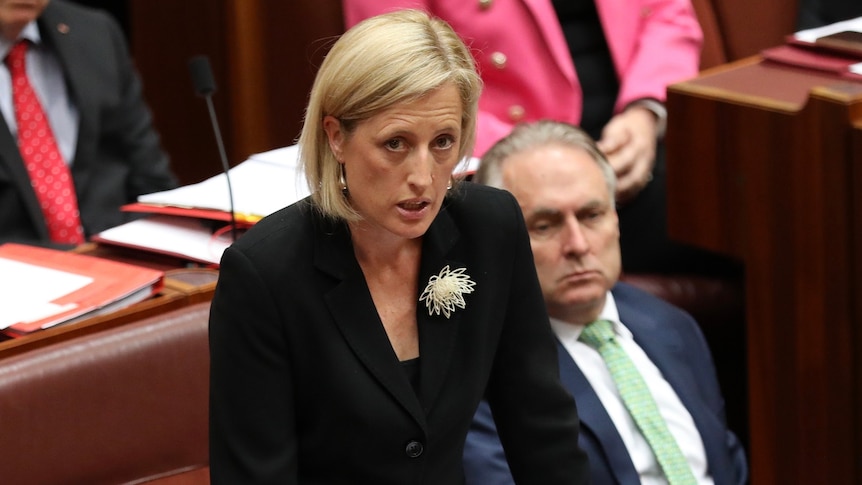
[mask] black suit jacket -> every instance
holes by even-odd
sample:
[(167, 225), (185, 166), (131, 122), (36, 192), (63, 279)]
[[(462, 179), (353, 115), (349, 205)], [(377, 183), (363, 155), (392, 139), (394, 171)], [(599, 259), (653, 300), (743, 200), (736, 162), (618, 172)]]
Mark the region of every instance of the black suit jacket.
[[(121, 29), (109, 14), (57, 0), (52, 0), (37, 21), (45, 48), (53, 50), (61, 64), (72, 102), (76, 105), (80, 116), (78, 141), (72, 171), (82, 222), (87, 236), (130, 220), (119, 209), (121, 205), (135, 201), (138, 195), (169, 189), (176, 185), (168, 160), (160, 145), (160, 140), (151, 123), (151, 116), (142, 96), (141, 83), (133, 67)], [(49, 240), (47, 229), (17, 146), (5, 120), (0, 115), (0, 241), (14, 241), (47, 244)]]
[(796, 29), (801, 30), (824, 26), (841, 21), (855, 18), (862, 15), (862, 4), (857, 0), (800, 0), (799, 4)]
[(422, 303), (417, 310), (421, 366), (419, 392), (415, 392), (389, 343), (354, 252), (346, 225), (322, 218), (305, 199), (262, 220), (224, 253), (210, 320), (211, 371), (210, 434), (211, 471), (213, 484), (295, 484), (456, 485), (463, 482), (462, 448), (474, 411), (485, 392), (495, 412), (518, 484), (554, 485), (586, 483), (588, 471), (585, 456), (577, 444), (578, 424), (574, 401), (559, 383), (556, 353), (520, 209), (511, 194), (465, 182), (451, 195), (423, 239), (419, 290), (445, 266), (464, 269), (476, 284), (474, 293), (465, 295), (466, 307), (447, 317), (429, 314)]

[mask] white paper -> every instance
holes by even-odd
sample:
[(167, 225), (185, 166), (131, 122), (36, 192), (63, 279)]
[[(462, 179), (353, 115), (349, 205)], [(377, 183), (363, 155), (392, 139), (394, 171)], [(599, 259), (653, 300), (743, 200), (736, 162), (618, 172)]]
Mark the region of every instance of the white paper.
[[(309, 190), (299, 162), (299, 150), (297, 144), (256, 154), (229, 171), (237, 215), (258, 218), (266, 216), (309, 195)], [(192, 217), (154, 215), (106, 230), (96, 236), (95, 241), (151, 250), (202, 262), (218, 264), (224, 250), (230, 245), (229, 232), (218, 238), (214, 237), (206, 223)], [(230, 211), (227, 184), (223, 173), (205, 181), (171, 190), (140, 196), (137, 201), (143, 203), (172, 206)], [(479, 160), (475, 157), (460, 161), (456, 174), (472, 173), (477, 168)]]
[(813, 43), (821, 37), (845, 31), (849, 31), (862, 32), (862, 17), (842, 21), (820, 27), (799, 31), (794, 34), (794, 37), (801, 41)]
[[(289, 147), (254, 155), (229, 171), (235, 212), (239, 215), (263, 217), (309, 195), (307, 184), (297, 162), (298, 148), (294, 145)], [(166, 191), (138, 196), (138, 202), (183, 207), (219, 210), (230, 213), (230, 201), (227, 181), (223, 173), (201, 182)]]
[[(311, 194), (307, 182), (299, 162), (299, 152), (297, 144), (253, 155), (229, 171), (234, 201), (234, 210), (240, 216), (264, 217)], [(196, 184), (189, 185), (166, 191), (139, 196), (137, 201), (144, 203), (171, 206), (220, 210), (230, 213), (230, 206), (227, 182), (223, 173)], [(471, 157), (460, 162), (455, 174), (473, 173), (478, 166), (479, 159)]]
[(0, 329), (4, 329), (11, 325), (23, 322), (33, 321), (74, 308), (75, 304), (57, 305), (51, 302), (93, 282), (92, 278), (77, 274), (52, 269), (20, 262), (0, 257)]
[(194, 218), (155, 215), (123, 224), (99, 233), (94, 239), (98, 241), (139, 248), (147, 248), (153, 251), (165, 253), (190, 259), (197, 261), (218, 264), (224, 251), (231, 243), (230, 230), (220, 235), (213, 234), (206, 223)]

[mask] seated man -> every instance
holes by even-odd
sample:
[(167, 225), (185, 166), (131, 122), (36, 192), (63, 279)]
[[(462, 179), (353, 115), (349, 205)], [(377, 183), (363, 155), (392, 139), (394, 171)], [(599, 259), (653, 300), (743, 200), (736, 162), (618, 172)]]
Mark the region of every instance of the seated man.
[[(747, 482), (747, 465), (743, 447), (726, 425), (723, 401), (708, 346), (696, 322), (685, 312), (645, 292), (618, 281), (621, 270), (618, 219), (614, 204), (615, 174), (591, 138), (580, 129), (561, 122), (541, 121), (520, 125), (485, 154), (473, 181), (510, 190), (519, 202), (527, 224), (536, 267), (558, 346), (561, 379), (575, 398), (581, 422), (580, 445), (589, 455), (593, 484), (698, 484), (737, 485)], [(468, 485), (513, 484), (488, 405), (481, 404), (465, 446), (464, 464)]]
[(130, 57), (119, 25), (106, 13), (60, 0), (36, 0), (29, 2), (0, 2), (0, 131), (0, 243), (11, 241), (33, 244), (69, 247), (82, 243), (91, 235), (129, 220), (129, 213), (121, 213), (120, 206), (136, 200), (137, 196), (176, 187), (176, 181), (142, 95), (142, 87)]

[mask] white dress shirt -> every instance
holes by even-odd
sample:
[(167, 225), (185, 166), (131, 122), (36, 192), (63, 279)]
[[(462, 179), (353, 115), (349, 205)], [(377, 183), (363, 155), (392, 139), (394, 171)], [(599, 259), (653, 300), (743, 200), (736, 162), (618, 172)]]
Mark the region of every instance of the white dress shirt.
[[(77, 142), (79, 123), (78, 111), (71, 101), (61, 66), (56, 56), (42, 44), (37, 24), (31, 21), (23, 30), (18, 39), (28, 39), (34, 44), (27, 50), (26, 61), (26, 69), (28, 77), (37, 95), (48, 118), (56, 141), (66, 163), (72, 165)], [(17, 139), (17, 125), (12, 97), (11, 73), (3, 62), (0, 71), (0, 110), (13, 137)], [(17, 40), (13, 42), (0, 36), (0, 60), (4, 59)]]
[[(558, 338), (584, 374), (608, 413), (629, 453), (643, 485), (667, 485), (667, 481), (649, 445), (639, 430), (625, 406), (608, 369), (598, 351), (577, 339), (585, 326), (572, 324), (551, 318), (551, 325)], [(634, 340), (633, 336), (620, 319), (613, 295), (608, 291), (605, 305), (598, 319), (611, 321), (618, 341), (642, 375), (669, 429), (692, 468), (699, 485), (712, 485), (713, 481), (707, 470), (706, 454), (702, 440), (691, 416), (673, 389), (642, 349)]]

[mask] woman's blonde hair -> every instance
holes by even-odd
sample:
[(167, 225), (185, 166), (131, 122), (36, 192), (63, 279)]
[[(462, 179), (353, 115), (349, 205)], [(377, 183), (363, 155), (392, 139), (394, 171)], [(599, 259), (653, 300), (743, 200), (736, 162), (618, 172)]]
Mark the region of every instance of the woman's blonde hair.
[(420, 11), (407, 9), (368, 18), (347, 31), (333, 46), (321, 65), (312, 88), (299, 141), (300, 158), (315, 205), (326, 215), (342, 220), (356, 220), (360, 218), (343, 193), (340, 181), (341, 167), (331, 150), (323, 124), (324, 117), (332, 116), (340, 121), (343, 130), (349, 135), (359, 123), (392, 106), (417, 99), (444, 85), (451, 84), (458, 88), (462, 104), (462, 135), (459, 150), (459, 159), (472, 152), (476, 128), (477, 106), (482, 84), (469, 50), (447, 23)]

